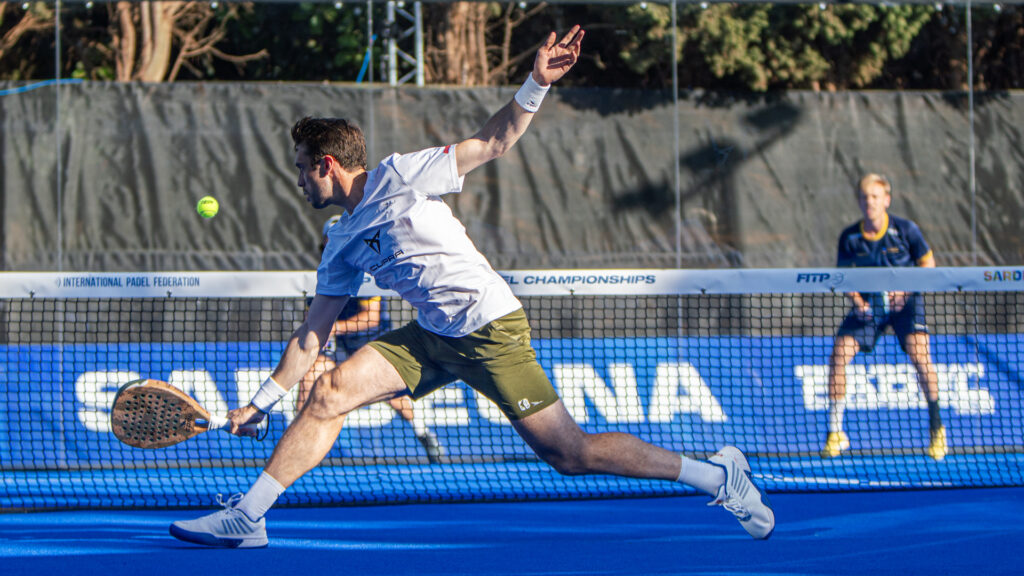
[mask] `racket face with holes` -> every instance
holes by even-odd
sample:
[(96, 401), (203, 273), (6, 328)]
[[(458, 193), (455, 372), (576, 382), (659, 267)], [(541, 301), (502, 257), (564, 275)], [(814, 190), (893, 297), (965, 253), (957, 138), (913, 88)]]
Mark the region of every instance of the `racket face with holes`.
[(137, 448), (160, 448), (174, 445), (207, 431), (210, 415), (193, 398), (167, 383), (155, 380), (145, 379), (129, 382), (121, 387), (115, 397), (111, 417), (112, 429), (115, 436), (124, 443)]

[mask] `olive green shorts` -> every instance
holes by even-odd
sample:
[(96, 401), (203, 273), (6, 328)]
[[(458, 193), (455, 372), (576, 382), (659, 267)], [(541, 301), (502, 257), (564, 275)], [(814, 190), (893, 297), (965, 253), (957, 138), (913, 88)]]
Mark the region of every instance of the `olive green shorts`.
[(460, 379), (495, 403), (510, 420), (519, 420), (558, 401), (557, 393), (536, 359), (536, 354), (530, 343), (530, 327), (524, 311), (520, 309), (494, 321), (463, 337), (448, 337), (435, 334), (423, 328), (415, 321), (381, 336), (369, 344), (386, 358), (397, 370), (410, 390), (411, 398), (418, 399), (456, 380)]

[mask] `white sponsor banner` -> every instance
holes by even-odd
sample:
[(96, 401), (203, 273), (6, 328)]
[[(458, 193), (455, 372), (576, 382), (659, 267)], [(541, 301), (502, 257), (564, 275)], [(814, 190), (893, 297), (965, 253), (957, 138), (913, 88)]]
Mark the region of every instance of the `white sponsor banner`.
[(85, 273), (66, 272), (62, 273), (0, 273), (0, 297), (7, 298), (158, 298), (181, 297), (300, 297), (307, 292), (311, 296), (316, 288), (315, 272), (171, 272), (149, 273)]
[[(964, 267), (960, 268), (842, 268), (699, 270), (616, 269), (612, 270), (531, 270), (498, 272), (519, 296), (576, 295), (671, 295), (738, 294), (918, 291), (924, 292), (989, 291), (1016, 291), (1024, 289), (1024, 267)], [(313, 296), (316, 286), (316, 271), (286, 271), (282, 272), (193, 272), (121, 273), (66, 272), (58, 273), (0, 273), (0, 298), (132, 298), (197, 297), (264, 298)], [(395, 295), (393, 291), (382, 289), (367, 275), (360, 296)]]
[(930, 292), (980, 291), (1012, 291), (1024, 289), (1024, 267), (995, 268), (972, 267), (968, 268), (834, 268), (802, 269), (666, 270), (543, 270), (499, 272), (512, 287), (517, 295), (604, 295), (627, 294), (667, 295), (799, 293), (910, 291)]

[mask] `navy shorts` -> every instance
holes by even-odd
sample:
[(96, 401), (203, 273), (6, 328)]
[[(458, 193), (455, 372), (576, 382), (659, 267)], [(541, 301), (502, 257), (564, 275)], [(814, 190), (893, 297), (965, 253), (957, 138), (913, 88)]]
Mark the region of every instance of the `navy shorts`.
[(882, 334), (888, 326), (892, 327), (902, 347), (906, 336), (915, 333), (928, 333), (924, 309), (923, 296), (919, 293), (914, 293), (908, 296), (905, 306), (900, 311), (863, 320), (852, 310), (846, 317), (837, 332), (837, 336), (849, 335), (855, 338), (862, 352), (871, 352)]

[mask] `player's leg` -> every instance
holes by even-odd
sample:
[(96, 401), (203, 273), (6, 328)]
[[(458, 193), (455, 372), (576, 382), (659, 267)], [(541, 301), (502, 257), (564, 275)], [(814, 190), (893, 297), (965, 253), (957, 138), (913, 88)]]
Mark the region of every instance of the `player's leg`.
[(918, 376), (919, 385), (929, 404), (938, 402), (939, 396), (937, 372), (931, 358), (930, 347), (930, 338), (927, 333), (917, 332), (906, 335), (903, 340), (903, 347), (915, 368)]
[(543, 369), (537, 362), (536, 353), (530, 343), (530, 327), (524, 311), (517, 310), (438, 350), (435, 356), (444, 368), (495, 403), (539, 457), (564, 475), (603, 473), (641, 478), (680, 480), (713, 495), (724, 480), (721, 470), (705, 463), (697, 463), (692, 470), (681, 470), (681, 455), (646, 443), (631, 435), (620, 433), (586, 434), (569, 414)]
[(439, 463), (444, 454), (444, 450), (436, 436), (423, 420), (417, 416), (411, 399), (407, 394), (390, 399), (389, 404), (412, 428), (417, 439), (423, 447), (430, 463)]
[(732, 446), (724, 448), (707, 462), (697, 461), (645, 442), (632, 435), (618, 432), (588, 433), (582, 430), (559, 401), (512, 423), (514, 428), (540, 458), (564, 475), (607, 474), (637, 478), (672, 480), (689, 484), (715, 497), (710, 505), (721, 505), (735, 515), (745, 529), (757, 539), (767, 538), (774, 528), (774, 513), (763, 491), (752, 482), (749, 465), (741, 452)]
[(618, 432), (586, 433), (571, 417), (536, 358), (536, 353), (530, 343), (530, 327), (524, 312), (520, 310), (503, 317), (439, 350), (437, 356), (444, 369), (457, 376), (496, 404), (538, 456), (565, 475), (602, 474), (683, 482), (714, 496), (712, 504), (723, 506), (736, 516), (747, 531), (756, 538), (767, 538), (774, 526), (774, 515), (761, 491), (752, 482), (749, 465), (737, 449), (728, 446), (706, 462), (694, 460), (646, 442), (632, 435)]
[(914, 332), (905, 335), (902, 339), (901, 344), (915, 368), (917, 374), (919, 386), (927, 402), (929, 418), (929, 445), (928, 452), (929, 456), (936, 460), (942, 460), (947, 452), (946, 431), (942, 422), (939, 401), (938, 379), (936, 370), (931, 358), (929, 334), (923, 332)]
[(539, 457), (563, 475), (607, 474), (637, 478), (669, 480), (683, 482), (714, 496), (725, 481), (725, 474), (720, 468), (705, 462), (697, 461), (643, 441), (632, 435), (618, 432), (590, 433), (583, 431), (567, 411), (563, 403), (559, 400), (552, 405), (519, 420), (512, 420), (513, 427)]
[[(439, 463), (445, 453), (436, 436), (416, 413), (413, 408), (413, 404), (407, 393), (388, 399), (389, 406), (396, 411), (401, 418), (410, 424), (417, 439), (423, 447), (428, 459), (432, 463)], [(338, 362), (342, 362), (353, 355), (367, 343), (362, 340), (338, 339), (337, 348), (334, 353), (334, 357)], [(302, 396), (302, 392), (300, 388), (300, 403)], [(334, 362), (329, 364), (333, 368)], [(309, 374), (303, 383), (308, 379)]]
[(942, 423), (939, 404), (938, 378), (931, 356), (930, 340), (926, 319), (923, 296), (917, 293), (904, 294), (904, 306), (892, 317), (892, 325), (902, 348), (909, 357), (917, 373), (919, 386), (926, 400), (928, 408), (930, 433), (928, 452), (929, 456), (936, 460), (942, 460), (947, 454), (946, 430)]
[(307, 404), (279, 441), (265, 469), (273, 477), (285, 488), (319, 463), (330, 449), (339, 434), (346, 415), (356, 409), (406, 393), (408, 389), (396, 370), (381, 354), (371, 347), (363, 347), (351, 357), (317, 379)]
[[(638, 478), (677, 480), (680, 473), (680, 456), (676, 453), (647, 443), (629, 434), (614, 432), (590, 434), (584, 432), (568, 413), (561, 400), (520, 420), (512, 420), (513, 427), (539, 457), (563, 475), (608, 474)], [(688, 483), (713, 496), (724, 480), (724, 475), (709, 464), (704, 471), (705, 475), (696, 477)]]
[(296, 416), (300, 413), (302, 408), (306, 403), (317, 379), (325, 373), (333, 369), (336, 365), (334, 360), (325, 354), (321, 354), (317, 358), (312, 369), (305, 375), (299, 383), (295, 411)]
[(879, 323), (885, 320), (859, 313), (851, 309), (838, 329), (829, 362), (828, 391), (829, 395), (828, 434), (820, 456), (827, 458), (835, 457), (850, 447), (850, 442), (843, 428), (843, 421), (846, 404), (847, 380), (847, 367), (854, 357), (859, 351), (871, 352), (883, 328)]
[(843, 420), (846, 402), (847, 367), (857, 353), (860, 346), (855, 337), (850, 334), (841, 334), (836, 337), (829, 361), (828, 388), (829, 405), (828, 414), (828, 435), (821, 453), (822, 457), (835, 457), (850, 447), (849, 440), (843, 429)]
[(411, 423), (414, 420), (415, 414), (411, 399), (407, 396), (399, 396), (388, 401), (391, 408), (404, 420)]
[(288, 486), (318, 464), (328, 452), (339, 434), (346, 415), (357, 408), (391, 398), (408, 390), (395, 368), (378, 351), (365, 346), (349, 359), (323, 374), (316, 381), (305, 406), (283, 435), (263, 472), (245, 495), (240, 498), (233, 497), (224, 503), (225, 509), (195, 520), (174, 522), (170, 529), (171, 535), (186, 541), (216, 547), (261, 547), (267, 545), (264, 515)]

